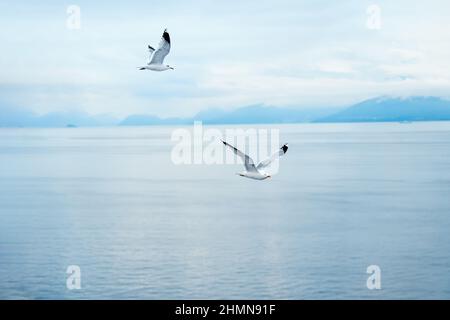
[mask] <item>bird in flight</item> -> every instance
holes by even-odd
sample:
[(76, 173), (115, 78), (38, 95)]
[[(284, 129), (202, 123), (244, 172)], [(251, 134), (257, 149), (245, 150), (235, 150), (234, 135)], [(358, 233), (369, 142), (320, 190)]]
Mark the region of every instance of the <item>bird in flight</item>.
[(264, 180), (272, 176), (264, 171), (272, 162), (280, 157), (286, 153), (288, 149), (288, 143), (285, 144), (271, 156), (265, 160), (261, 161), (258, 165), (255, 165), (252, 159), (247, 155), (233, 146), (222, 140), (223, 144), (232, 149), (234, 153), (242, 159), (245, 167), (245, 171), (236, 174), (241, 176), (257, 180)]
[(149, 57), (149, 61), (147, 65), (139, 68), (139, 70), (164, 71), (171, 69), (173, 70), (174, 68), (168, 65), (163, 65), (164, 58), (168, 55), (170, 51), (171, 43), (169, 34), (166, 28), (163, 33), (161, 41), (157, 50), (155, 50), (152, 46), (148, 45), (148, 49), (150, 54)]

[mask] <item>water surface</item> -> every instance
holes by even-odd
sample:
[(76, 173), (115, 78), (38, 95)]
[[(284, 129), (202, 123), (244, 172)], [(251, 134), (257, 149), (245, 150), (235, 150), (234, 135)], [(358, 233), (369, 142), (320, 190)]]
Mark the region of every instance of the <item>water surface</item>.
[[(239, 298), (246, 299), (394, 299), (450, 299), (450, 122), (408, 124), (390, 123), (366, 124), (308, 124), (259, 127), (280, 129), (282, 142), (289, 142), (289, 152), (282, 160), (279, 174), (266, 181), (252, 181), (235, 175), (241, 165), (173, 165), (170, 155), (173, 145), (170, 139), (173, 127), (29, 129), (0, 129), (0, 298), (49, 299), (127, 299), (132, 298), (155, 299)], [(82, 270), (82, 290), (66, 289), (66, 267), (77, 264)], [(382, 272), (382, 290), (368, 290), (366, 268), (370, 265), (378, 265)]]

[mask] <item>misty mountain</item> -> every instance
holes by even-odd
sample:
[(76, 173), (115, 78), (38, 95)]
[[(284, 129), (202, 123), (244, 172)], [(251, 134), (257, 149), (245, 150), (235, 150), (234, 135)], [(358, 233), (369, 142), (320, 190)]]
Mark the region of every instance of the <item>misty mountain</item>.
[(282, 108), (260, 105), (254, 105), (240, 108), (227, 112), (220, 110), (209, 110), (205, 112), (200, 112), (195, 116), (195, 120), (200, 120), (207, 124), (250, 124), (295, 123), (310, 122), (320, 117), (332, 114), (338, 110), (337, 108), (316, 108), (304, 109)]
[(314, 122), (378, 122), (401, 121), (427, 121), (450, 120), (450, 101), (435, 97), (419, 97), (399, 98), (379, 97), (377, 98), (364, 101), (334, 114), (319, 119)]
[(188, 125), (196, 121), (201, 121), (205, 124), (263, 124), (319, 122), (360, 122), (413, 121), (450, 120), (450, 101), (435, 97), (419, 97), (401, 98), (379, 97), (374, 99), (367, 100), (347, 108), (313, 108), (305, 109), (283, 108), (261, 105), (248, 106), (232, 110), (214, 109), (209, 109), (199, 112), (194, 117), (178, 118), (161, 118), (157, 116), (148, 114), (136, 115), (131, 115), (120, 121), (109, 115), (93, 115), (77, 112), (54, 112), (43, 115), (38, 115), (25, 109), (0, 106), (0, 127), (68, 127), (112, 126), (116, 125), (129, 126), (174, 125)]
[(210, 109), (197, 113), (194, 117), (188, 118), (167, 118), (163, 119), (155, 116), (147, 115), (132, 115), (120, 122), (120, 125), (171, 125), (190, 124), (196, 121), (201, 121), (205, 124), (263, 124), (286, 123), (291, 123), (310, 122), (321, 117), (332, 114), (340, 109), (334, 108), (300, 109), (286, 108), (282, 108), (260, 105), (254, 105), (240, 108), (230, 111), (226, 111), (222, 109)]
[(4, 107), (0, 107), (0, 127), (51, 127), (82, 126), (86, 127), (97, 126), (107, 126), (116, 125), (118, 121), (117, 119), (109, 115), (97, 115), (93, 116), (86, 113), (76, 112), (53, 112), (42, 115), (38, 115), (22, 108)]
[(174, 118), (161, 118), (156, 116), (143, 114), (144, 115), (132, 115), (127, 117), (123, 120), (119, 122), (119, 125), (124, 126), (140, 126), (161, 125), (179, 125), (188, 124), (192, 123), (192, 119)]

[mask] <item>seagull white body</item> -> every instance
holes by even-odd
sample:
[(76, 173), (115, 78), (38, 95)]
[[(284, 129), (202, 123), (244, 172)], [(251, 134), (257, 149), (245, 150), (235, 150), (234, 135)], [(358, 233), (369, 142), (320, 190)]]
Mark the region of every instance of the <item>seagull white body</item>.
[(168, 65), (163, 65), (164, 59), (170, 53), (171, 42), (169, 34), (166, 28), (163, 33), (161, 41), (157, 50), (156, 50), (148, 44), (148, 49), (150, 54), (149, 57), (149, 61), (147, 65), (139, 68), (139, 70), (163, 71), (171, 69), (173, 70), (174, 68)]
[(271, 176), (265, 173), (260, 172), (242, 171), (244, 172), (237, 173), (237, 175), (248, 178), (256, 180), (264, 180), (270, 178), (271, 178)]
[(284, 144), (281, 148), (270, 157), (265, 160), (260, 162), (256, 167), (253, 160), (247, 155), (233, 146), (222, 140), (223, 144), (232, 149), (235, 154), (239, 156), (243, 160), (244, 164), (246, 170), (237, 174), (243, 177), (258, 180), (264, 180), (272, 177), (270, 175), (263, 170), (268, 167), (273, 161), (286, 153), (288, 149), (288, 144)]
[(159, 71), (165, 71), (173, 68), (168, 66), (162, 65), (150, 64), (141, 68), (140, 69), (140, 70), (144, 70)]

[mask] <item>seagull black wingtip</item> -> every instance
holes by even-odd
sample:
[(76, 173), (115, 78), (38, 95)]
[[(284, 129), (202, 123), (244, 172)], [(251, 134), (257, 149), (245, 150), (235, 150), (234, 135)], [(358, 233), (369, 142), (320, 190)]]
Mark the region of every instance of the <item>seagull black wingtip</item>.
[(165, 29), (163, 35), (164, 40), (167, 41), (170, 45), (170, 37), (168, 31), (167, 33), (167, 29)]

